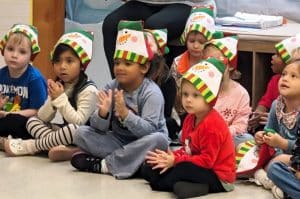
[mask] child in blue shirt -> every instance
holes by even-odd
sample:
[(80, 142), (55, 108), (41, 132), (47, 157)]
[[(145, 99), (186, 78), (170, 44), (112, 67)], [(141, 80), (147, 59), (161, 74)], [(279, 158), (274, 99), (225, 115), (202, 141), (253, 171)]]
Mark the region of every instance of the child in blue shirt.
[(44, 78), (37, 68), (36, 68), (30, 63), (40, 51), (40, 48), (38, 44), (38, 31), (34, 26), (22, 24), (15, 24), (3, 38), (0, 42), (0, 49), (6, 64), (7, 65), (0, 69), (0, 149), (3, 149), (4, 139), (10, 135), (13, 137), (26, 139), (31, 138), (26, 129), (26, 123), (28, 118), (36, 114), (38, 109), (42, 106), (47, 97), (47, 86)]
[[(290, 157), (295, 146), (297, 136), (298, 126), (300, 119), (299, 111), (300, 103), (300, 92), (299, 88), (300, 80), (300, 62), (296, 61), (288, 65), (284, 68), (279, 81), (278, 86), (280, 95), (272, 104), (268, 118), (268, 121), (265, 128), (272, 129), (277, 133), (265, 133), (265, 131), (258, 131), (255, 135), (255, 140), (258, 145), (265, 143), (270, 146), (275, 148), (276, 154), (274, 158), (270, 162), (268, 167), (275, 162), (282, 162), (288, 165)], [(257, 170), (253, 176), (267, 189), (271, 189), (274, 185), (268, 178), (266, 172), (262, 169)]]

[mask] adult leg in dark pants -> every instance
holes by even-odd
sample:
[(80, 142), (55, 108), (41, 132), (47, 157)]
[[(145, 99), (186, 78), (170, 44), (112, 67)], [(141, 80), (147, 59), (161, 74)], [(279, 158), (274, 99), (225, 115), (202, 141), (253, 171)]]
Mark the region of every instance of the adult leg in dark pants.
[(136, 1), (129, 1), (124, 4), (115, 10), (107, 16), (106, 17), (103, 22), (102, 30), (103, 34), (104, 49), (107, 61), (109, 65), (112, 77), (114, 77), (113, 70), (113, 56), (115, 49), (117, 33), (118, 32), (117, 27), (120, 20), (143, 20), (143, 21), (153, 14), (153, 12), (152, 8), (144, 3)]
[(0, 136), (2, 137), (6, 137), (9, 135), (10, 135), (15, 138), (29, 139), (33, 137), (27, 132), (26, 125), (28, 118), (19, 114), (15, 114), (11, 113), (5, 117), (0, 119)]
[[(174, 186), (179, 182), (184, 185), (185, 184), (181, 182), (196, 183), (193, 185), (199, 186), (200, 192), (194, 193), (184, 193), (187, 195), (195, 197), (195, 196), (204, 195), (208, 193), (212, 193), (223, 192), (225, 191), (223, 187), (216, 174), (212, 170), (199, 167), (194, 164), (190, 162), (183, 162), (178, 164), (173, 168), (169, 170), (163, 174), (159, 174), (159, 170), (152, 170), (151, 166), (147, 164), (143, 165), (141, 169), (141, 173), (142, 177), (148, 181), (150, 185), (153, 190), (162, 191), (175, 191)], [(179, 186), (178, 191), (182, 190), (186, 192), (193, 191), (195, 190), (190, 187), (185, 187), (182, 189)], [(178, 195), (183, 193), (176, 193)]]
[(190, 12), (191, 7), (187, 5), (183, 4), (156, 5), (147, 4), (135, 1), (129, 1), (114, 11), (105, 18), (103, 24), (102, 30), (103, 32), (104, 48), (107, 60), (108, 61), (112, 77), (114, 77), (113, 72), (113, 55), (115, 48), (117, 32), (117, 26), (120, 20), (143, 20), (145, 23), (145, 28), (153, 29), (168, 28), (168, 36), (169, 40), (177, 38), (181, 35), (185, 26), (185, 23)]

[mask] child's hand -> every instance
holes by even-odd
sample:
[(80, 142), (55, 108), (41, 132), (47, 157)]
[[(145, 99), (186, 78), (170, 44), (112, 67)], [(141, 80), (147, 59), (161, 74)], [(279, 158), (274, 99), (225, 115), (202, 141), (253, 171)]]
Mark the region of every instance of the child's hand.
[(98, 93), (98, 99), (99, 103), (98, 106), (99, 110), (98, 115), (103, 118), (106, 118), (107, 115), (111, 106), (112, 100), (112, 90), (109, 89), (107, 93), (103, 90), (100, 90)]
[(9, 113), (5, 111), (0, 111), (0, 118), (2, 118), (7, 117), (5, 116)]
[(272, 147), (276, 147), (281, 148), (282, 144), (285, 140), (286, 139), (282, 138), (278, 133), (273, 134), (275, 133), (265, 133), (263, 137), (264, 142), (267, 144)]
[(295, 175), (298, 180), (300, 180), (300, 171), (296, 171)]
[(259, 131), (255, 133), (255, 141), (257, 145), (260, 145), (264, 143), (264, 141), (263, 137), (265, 132), (263, 131)]
[(253, 112), (251, 115), (251, 116), (248, 122), (248, 128), (249, 130), (253, 130), (257, 128), (259, 126), (260, 116), (259, 118), (259, 113), (257, 112)]
[(53, 100), (60, 96), (63, 92), (64, 94), (64, 88), (62, 84), (58, 81), (55, 82), (51, 79), (49, 79), (48, 82), (48, 93), (51, 99)]
[(129, 111), (127, 107), (126, 106), (124, 99), (123, 90), (121, 90), (115, 89), (114, 93), (115, 99), (115, 107), (116, 115), (122, 120), (124, 120), (127, 116)]
[(168, 152), (163, 151), (158, 149), (156, 149), (155, 152), (148, 152), (148, 154), (146, 156), (146, 162), (153, 165), (152, 169), (161, 169), (160, 174), (164, 173), (166, 171), (170, 168), (173, 167), (174, 163), (175, 157), (173, 153), (169, 148), (168, 151)]
[(9, 98), (9, 96), (7, 96), (0, 94), (0, 109), (3, 109), (4, 106), (7, 102)]
[(253, 112), (251, 117), (250, 118), (248, 122), (248, 129), (251, 130), (255, 129), (260, 125), (266, 125), (268, 117), (268, 114), (270, 113), (266, 112), (257, 111)]
[(269, 113), (267, 112), (260, 112), (259, 115), (259, 124), (262, 125), (266, 125), (268, 118)]

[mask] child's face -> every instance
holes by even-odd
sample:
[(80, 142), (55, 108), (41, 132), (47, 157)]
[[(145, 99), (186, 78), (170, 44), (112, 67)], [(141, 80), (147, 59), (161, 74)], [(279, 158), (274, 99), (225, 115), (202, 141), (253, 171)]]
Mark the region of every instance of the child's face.
[(198, 32), (193, 31), (188, 34), (186, 42), (187, 49), (190, 54), (192, 57), (196, 57), (200, 59), (202, 59), (203, 52), (204, 46), (204, 45), (207, 41), (203, 34)]
[(74, 54), (71, 50), (67, 50), (67, 51), (62, 52), (59, 56), (58, 60), (53, 61), (53, 67), (55, 75), (61, 80), (65, 83), (77, 83), (78, 79), (79, 79), (79, 75), (81, 71), (81, 66), (79, 58), (75, 55)]
[(277, 54), (275, 54), (272, 56), (271, 65), (272, 63), (271, 67), (273, 72), (277, 74), (280, 74), (283, 70), (285, 66), (286, 65), (282, 59), (279, 54), (275, 53)]
[(25, 67), (29, 64), (31, 56), (31, 43), (29, 39), (25, 36), (20, 34), (12, 34), (9, 38), (5, 46), (4, 53), (4, 59), (6, 64), (8, 65), (9, 69), (15, 71), (15, 72), (24, 70)]
[(300, 62), (298, 61), (297, 61), (286, 66), (283, 71), (281, 77), (279, 81), (278, 87), (279, 89), (279, 93), (283, 96), (287, 98), (300, 98), (300, 91), (299, 87), (300, 83)]
[(221, 60), (224, 60), (226, 58), (222, 52), (222, 51), (217, 48), (216, 47), (212, 45), (208, 45), (203, 51), (203, 59), (207, 59), (211, 57)]
[(191, 83), (187, 80), (183, 80), (181, 86), (181, 95), (183, 108), (189, 113), (193, 114), (197, 114), (196, 115), (203, 112), (206, 112), (210, 107), (202, 96), (199, 90), (196, 89), (192, 83)]
[(137, 88), (140, 84), (144, 78), (149, 69), (149, 65), (145, 64), (146, 65), (141, 65), (137, 63), (133, 62), (123, 59), (116, 59), (114, 62), (114, 74), (116, 79), (123, 87), (128, 89), (129, 90)]

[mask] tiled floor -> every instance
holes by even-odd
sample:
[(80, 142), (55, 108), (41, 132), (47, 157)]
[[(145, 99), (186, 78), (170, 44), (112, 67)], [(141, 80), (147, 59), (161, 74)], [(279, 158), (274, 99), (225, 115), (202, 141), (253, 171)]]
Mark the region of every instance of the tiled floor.
[[(148, 199), (153, 199), (157, 198), (161, 199), (176, 198), (171, 193), (153, 192), (144, 180), (140, 179), (120, 180), (115, 180), (112, 176), (78, 172), (73, 169), (68, 162), (52, 163), (45, 157), (38, 156), (26, 157), (6, 157), (4, 153), (0, 151), (0, 198), (3, 199), (101, 199), (112, 198), (133, 199), (137, 198)], [(214, 199), (218, 198), (223, 199), (272, 199), (272, 194), (262, 188), (252, 185), (248, 185), (237, 183), (235, 190), (229, 193), (215, 194), (208, 195), (200, 198), (207, 199)]]

